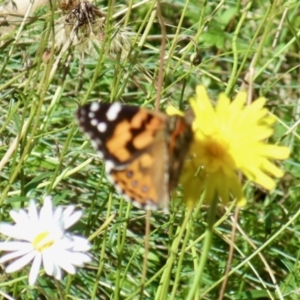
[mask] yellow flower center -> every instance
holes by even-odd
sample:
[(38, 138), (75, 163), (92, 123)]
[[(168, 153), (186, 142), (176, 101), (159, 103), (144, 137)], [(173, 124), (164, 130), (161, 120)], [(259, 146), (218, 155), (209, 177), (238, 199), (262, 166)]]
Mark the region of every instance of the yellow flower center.
[(209, 139), (211, 140), (208, 140), (205, 146), (206, 151), (207, 155), (214, 159), (221, 159), (226, 155), (228, 148), (227, 143), (222, 143), (222, 144), (214, 139)]
[(49, 239), (49, 232), (43, 232), (39, 234), (38, 234), (33, 241), (33, 246), (37, 251), (42, 252), (46, 249), (52, 246), (54, 242), (54, 240), (53, 239)]

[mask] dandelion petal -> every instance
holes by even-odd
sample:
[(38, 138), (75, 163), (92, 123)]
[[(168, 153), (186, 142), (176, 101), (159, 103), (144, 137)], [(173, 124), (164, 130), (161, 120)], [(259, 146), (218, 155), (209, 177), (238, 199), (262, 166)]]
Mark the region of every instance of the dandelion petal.
[[(255, 100), (250, 105), (246, 105), (247, 96), (245, 92), (239, 92), (234, 100), (230, 101), (225, 94), (221, 94), (215, 106), (211, 102), (203, 86), (197, 86), (196, 95), (189, 100), (195, 116), (192, 126), (194, 138), (190, 146), (188, 157), (190, 161), (185, 164), (182, 174), (185, 195), (184, 199), (188, 199), (190, 207), (193, 200), (198, 198), (202, 188), (205, 193), (205, 198), (208, 203), (216, 197), (221, 197), (223, 204), (227, 204), (232, 194), (237, 200), (239, 206), (244, 204), (245, 200), (238, 174), (242, 173), (247, 179), (260, 185), (269, 190), (275, 188), (275, 178), (283, 177), (283, 172), (271, 161), (275, 159), (287, 159), (291, 151), (286, 147), (266, 143), (266, 139), (274, 133), (275, 116), (270, 116), (268, 109), (264, 107), (267, 99), (261, 97)], [(199, 185), (198, 191), (195, 191), (195, 181), (194, 177), (198, 177)], [(193, 180), (185, 180), (189, 177)], [(200, 171), (195, 172), (195, 168)]]

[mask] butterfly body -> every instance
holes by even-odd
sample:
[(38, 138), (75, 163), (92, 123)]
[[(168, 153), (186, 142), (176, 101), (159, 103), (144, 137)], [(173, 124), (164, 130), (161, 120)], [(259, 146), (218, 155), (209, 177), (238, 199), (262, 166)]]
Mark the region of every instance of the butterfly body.
[(187, 118), (180, 116), (168, 116), (160, 112), (156, 112), (135, 106), (127, 106), (116, 102), (111, 104), (105, 103), (92, 103), (79, 108), (77, 115), (80, 127), (90, 138), (94, 147), (105, 162), (105, 167), (108, 178), (115, 186), (116, 190), (135, 205), (147, 209), (157, 209), (158, 207), (168, 210), (170, 191), (177, 185), (182, 165), (192, 139), (191, 123)]

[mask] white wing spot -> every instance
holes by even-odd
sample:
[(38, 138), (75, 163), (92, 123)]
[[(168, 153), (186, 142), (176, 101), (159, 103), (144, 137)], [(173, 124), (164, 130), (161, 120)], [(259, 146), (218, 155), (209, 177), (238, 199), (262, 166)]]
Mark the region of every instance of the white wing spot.
[(95, 138), (94, 140), (97, 144), (101, 146), (102, 144), (102, 142), (100, 138)]
[(92, 118), (90, 122), (90, 123), (92, 126), (96, 126), (100, 123), (97, 121), (97, 119)]
[(94, 148), (94, 149), (98, 149), (98, 145), (97, 142), (96, 142), (93, 140), (91, 140), (91, 143)]
[(116, 102), (112, 104), (108, 110), (106, 114), (107, 119), (110, 121), (114, 121), (117, 117), (122, 107), (120, 103)]
[(103, 153), (99, 151), (97, 151), (97, 153), (101, 160), (102, 158), (103, 160), (104, 156)]
[(99, 122), (101, 123), (98, 123), (97, 127), (98, 131), (103, 133), (104, 132), (105, 132), (107, 128), (107, 124), (103, 122)]
[(94, 112), (99, 110), (100, 108), (100, 104), (96, 102), (93, 102), (90, 106), (90, 111)]
[[(105, 163), (105, 170), (108, 175), (113, 168), (114, 170), (115, 165), (112, 161), (108, 160), (106, 160)], [(112, 178), (111, 175), (110, 177)]]
[(79, 112), (81, 113), (79, 114), (83, 116), (87, 114), (86, 113), (85, 109), (80, 108)]
[(88, 113), (88, 117), (91, 119), (93, 119), (95, 117), (95, 113), (91, 111)]

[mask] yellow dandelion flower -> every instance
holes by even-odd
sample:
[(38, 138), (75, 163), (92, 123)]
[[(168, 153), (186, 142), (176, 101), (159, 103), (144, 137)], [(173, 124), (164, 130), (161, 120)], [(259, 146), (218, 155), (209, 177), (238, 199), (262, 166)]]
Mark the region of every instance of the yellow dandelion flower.
[(267, 99), (260, 97), (249, 106), (245, 106), (247, 97), (246, 92), (240, 92), (232, 102), (228, 98), (224, 93), (220, 95), (215, 107), (213, 107), (204, 87), (199, 85), (196, 89), (196, 96), (190, 99), (190, 103), (195, 115), (195, 119), (193, 123), (194, 139), (191, 145), (189, 159), (185, 164), (182, 174), (181, 181), (185, 190), (185, 201), (189, 207), (193, 207), (202, 192), (204, 192), (205, 201), (209, 202), (218, 195), (223, 204), (227, 204), (231, 193), (237, 200), (239, 206), (246, 203), (238, 175), (239, 171), (251, 181), (269, 190), (275, 187), (274, 177), (279, 178), (283, 176), (283, 171), (271, 162), (272, 159), (285, 159), (289, 157), (290, 151), (287, 147), (267, 144), (265, 140), (273, 134), (272, 126), (276, 120), (264, 106)]

